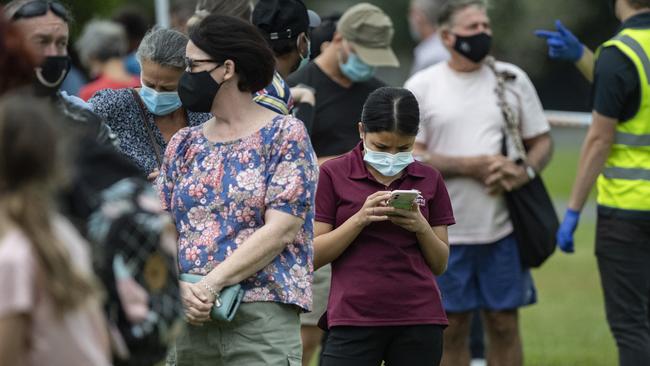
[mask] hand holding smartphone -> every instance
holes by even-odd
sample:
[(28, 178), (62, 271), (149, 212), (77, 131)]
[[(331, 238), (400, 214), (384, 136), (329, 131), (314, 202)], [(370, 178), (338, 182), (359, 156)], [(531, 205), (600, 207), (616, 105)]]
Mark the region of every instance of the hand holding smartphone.
[(410, 210), (417, 199), (420, 195), (420, 192), (417, 190), (396, 190), (391, 192), (391, 196), (389, 199), (388, 205), (395, 208), (399, 209)]

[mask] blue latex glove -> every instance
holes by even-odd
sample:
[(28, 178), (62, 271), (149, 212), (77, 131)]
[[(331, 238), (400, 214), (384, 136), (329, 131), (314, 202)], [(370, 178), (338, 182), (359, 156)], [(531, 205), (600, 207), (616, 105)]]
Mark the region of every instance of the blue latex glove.
[(580, 60), (584, 52), (584, 46), (568, 29), (564, 27), (560, 20), (556, 20), (555, 25), (558, 32), (543, 30), (539, 30), (535, 31), (535, 35), (540, 38), (546, 39), (548, 47), (549, 58), (574, 62)]
[(562, 251), (566, 253), (574, 253), (574, 240), (573, 236), (575, 231), (577, 227), (580, 216), (580, 212), (571, 209), (567, 209), (563, 220), (560, 226), (556, 235), (557, 244)]

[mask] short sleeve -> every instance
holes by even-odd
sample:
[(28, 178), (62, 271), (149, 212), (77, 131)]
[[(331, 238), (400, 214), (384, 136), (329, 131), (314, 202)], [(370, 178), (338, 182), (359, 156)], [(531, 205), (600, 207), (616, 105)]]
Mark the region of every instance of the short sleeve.
[(30, 245), (24, 236), (14, 233), (8, 233), (0, 244), (0, 292), (2, 295), (0, 298), (0, 317), (18, 313), (29, 313), (34, 306), (35, 300), (35, 281), (36, 263), (30, 249)]
[(320, 170), (320, 174), (316, 194), (316, 198), (315, 221), (326, 223), (335, 226), (336, 224), (337, 200), (333, 182), (330, 171), (324, 166)]
[(521, 126), (521, 134), (524, 139), (533, 138), (550, 131), (550, 126), (544, 112), (543, 107), (536, 90), (532, 82), (524, 71), (519, 70), (517, 81), (520, 90), (519, 95), (520, 100)]
[(281, 124), (278, 132), (274, 134), (267, 170), (267, 188), (265, 200), (266, 208), (283, 212), (300, 218), (304, 220), (314, 205), (316, 185), (318, 178), (318, 172), (315, 154), (303, 123), (293, 117), (287, 116)]
[(281, 76), (276, 72), (272, 80), (272, 83), (262, 90), (255, 93), (253, 99), (257, 104), (261, 106), (283, 115), (288, 115), (293, 108), (294, 103), (289, 86)]
[(431, 226), (454, 225), (455, 221), (453, 214), (453, 210), (448, 192), (441, 174), (437, 174), (434, 195), (428, 202), (429, 214), (428, 221)]
[(614, 47), (606, 47), (601, 52), (596, 63), (594, 74), (593, 97), (593, 109), (600, 114), (604, 116), (622, 121), (629, 119), (625, 114), (627, 104), (633, 99), (638, 109), (639, 100), (638, 98), (640, 89), (638, 73), (632, 61), (619, 50)]
[(190, 129), (185, 127), (175, 134), (171, 139), (166, 148), (163, 161), (158, 178), (156, 180), (155, 186), (160, 198), (162, 208), (167, 211), (171, 211), (171, 202), (175, 185), (178, 177), (178, 167), (181, 163), (180, 159), (182, 159), (184, 155), (181, 151), (186, 143), (187, 136), (189, 135)]

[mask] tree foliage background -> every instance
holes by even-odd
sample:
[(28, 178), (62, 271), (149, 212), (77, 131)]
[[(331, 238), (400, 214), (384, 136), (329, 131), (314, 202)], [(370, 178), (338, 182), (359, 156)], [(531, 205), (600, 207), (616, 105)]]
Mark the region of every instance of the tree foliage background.
[[(547, 58), (545, 43), (534, 37), (533, 30), (541, 28), (552, 29), (555, 19), (560, 19), (570, 29), (592, 50), (615, 33), (618, 22), (609, 9), (608, 0), (490, 0), (490, 14), (494, 31), (494, 54), (499, 59), (517, 64), (529, 73), (539, 92), (545, 107), (549, 109), (589, 110), (589, 86), (570, 64), (552, 61)], [(409, 35), (407, 16), (409, 0), (366, 0), (385, 10), (393, 20), (396, 32), (393, 44), (403, 65), (397, 70), (381, 70), (380, 76), (388, 83), (394, 85), (401, 85), (408, 76), (412, 58), (411, 53), (415, 44)], [(154, 0), (59, 0), (72, 10), (75, 20), (72, 30), (73, 39), (78, 35), (84, 23), (95, 17), (107, 18), (122, 6), (137, 7), (154, 22)], [(307, 6), (325, 16), (334, 12), (341, 12), (360, 1), (344, 0), (304, 0)], [(197, 0), (171, 0), (172, 3), (190, 6)], [(0, 0), (4, 4), (8, 0)]]

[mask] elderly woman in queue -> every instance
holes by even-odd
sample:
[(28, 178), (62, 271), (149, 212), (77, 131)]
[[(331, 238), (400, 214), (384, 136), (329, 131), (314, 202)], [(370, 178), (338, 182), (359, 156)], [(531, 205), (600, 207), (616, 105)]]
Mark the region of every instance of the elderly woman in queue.
[[(178, 248), (180, 272), (204, 276), (201, 281), (193, 284), (181, 282), (181, 290), (188, 324), (176, 343), (176, 361), (178, 365), (300, 365), (301, 351), (299, 314), (311, 308), (312, 254), (314, 195), (318, 172), (314, 153), (303, 123), (291, 116), (279, 115), (256, 104), (250, 92), (263, 88), (273, 78), (274, 58), (264, 39), (253, 25), (234, 17), (210, 15), (192, 31), (186, 51), (188, 67), (179, 84), (179, 94), (184, 106), (196, 112), (211, 112), (214, 117), (201, 126), (182, 129), (170, 140), (157, 184), (164, 207), (172, 213), (179, 235)], [(243, 301), (231, 323), (210, 320), (210, 311), (223, 287), (240, 284), (244, 290)]]
[(136, 55), (142, 67), (141, 86), (134, 89), (130, 88), (100, 91), (89, 101), (94, 111), (101, 116), (117, 135), (120, 150), (136, 164), (145, 175), (154, 178), (162, 162), (162, 156), (171, 137), (182, 128), (190, 126), (198, 126), (212, 117), (207, 113), (198, 113), (189, 111), (182, 107), (177, 91), (178, 83), (185, 68), (185, 50), (188, 40), (186, 36), (177, 31), (166, 29), (153, 29), (143, 38)]

